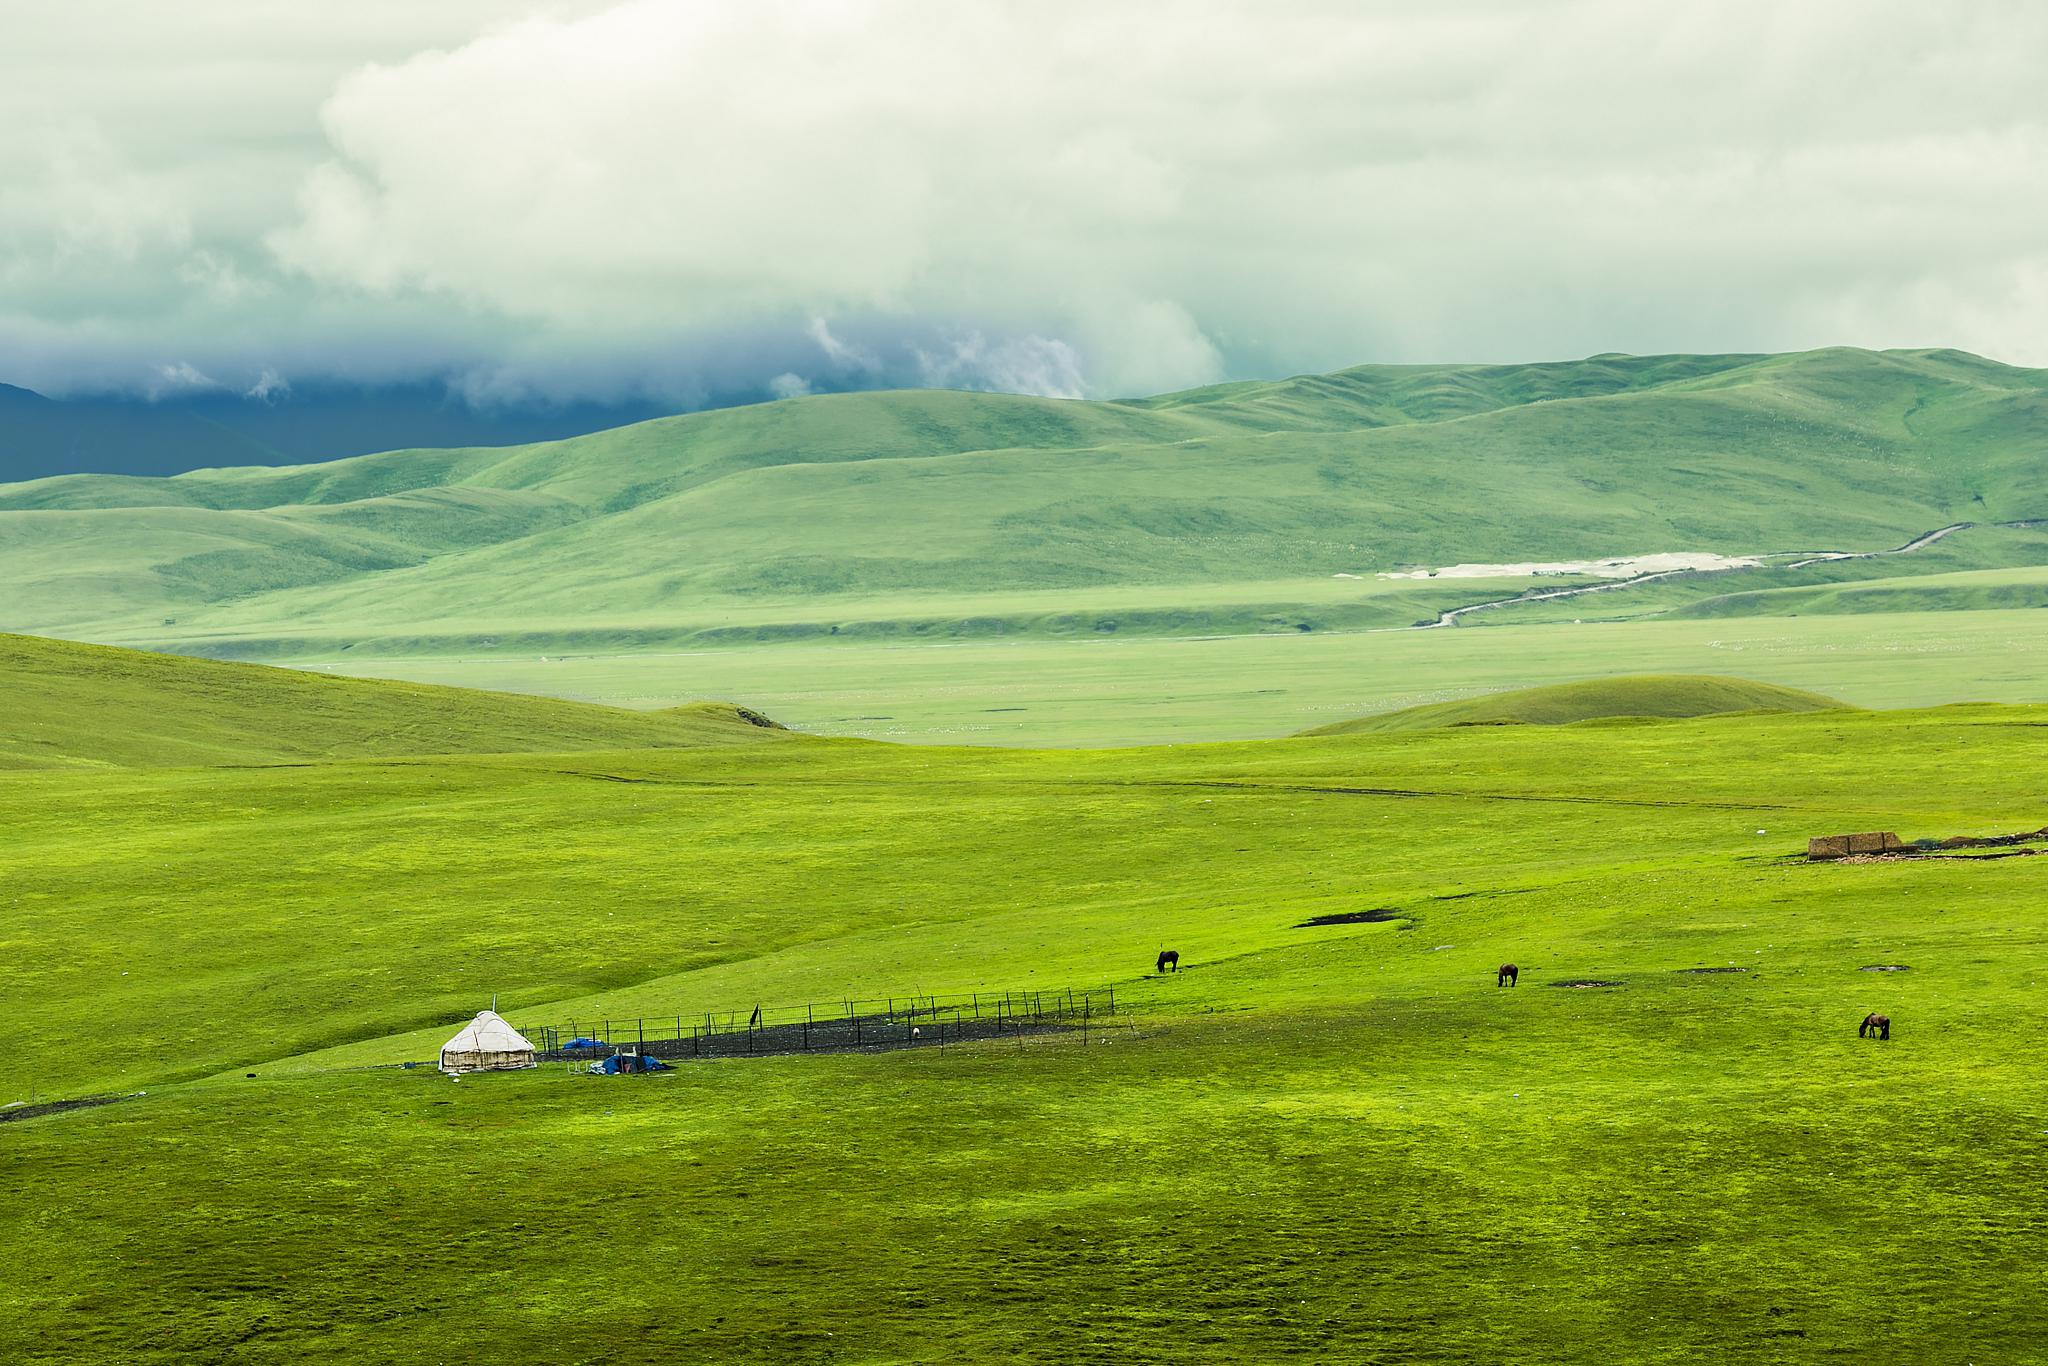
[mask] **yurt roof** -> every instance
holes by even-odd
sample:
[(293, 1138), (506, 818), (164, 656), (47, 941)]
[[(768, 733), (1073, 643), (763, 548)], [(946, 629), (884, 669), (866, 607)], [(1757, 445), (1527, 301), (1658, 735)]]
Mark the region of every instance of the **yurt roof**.
[(533, 1044), (521, 1035), (494, 1011), (486, 1010), (481, 1012), (442, 1048), (444, 1053), (504, 1053), (533, 1051)]

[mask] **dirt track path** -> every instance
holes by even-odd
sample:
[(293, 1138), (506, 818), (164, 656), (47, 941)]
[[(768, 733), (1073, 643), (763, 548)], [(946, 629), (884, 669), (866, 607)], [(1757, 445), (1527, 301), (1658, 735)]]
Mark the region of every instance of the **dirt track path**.
[(1960, 522), (1931, 531), (1897, 548), (1868, 552), (1824, 552), (1781, 566), (1788, 569), (1802, 568), (1817, 563), (1875, 558), (1911, 553), (1934, 543), (1953, 533), (1977, 525), (1970, 522)]
[(1406, 629), (1434, 629), (1453, 626), (1465, 615), (1504, 606), (1561, 599), (1637, 586), (1647, 583), (1686, 574), (1728, 572), (1724, 570), (1679, 569), (1660, 571), (1628, 578), (1572, 587), (1546, 590), (1486, 601), (1450, 609), (1440, 614), (1437, 620)]

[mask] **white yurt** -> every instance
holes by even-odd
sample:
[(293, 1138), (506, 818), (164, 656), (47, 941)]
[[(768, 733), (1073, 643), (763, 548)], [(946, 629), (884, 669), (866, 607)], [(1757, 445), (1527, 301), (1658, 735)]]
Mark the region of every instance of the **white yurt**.
[(443, 1046), (440, 1055), (440, 1071), (453, 1074), (490, 1070), (535, 1067), (534, 1046), (494, 1011), (484, 1010)]

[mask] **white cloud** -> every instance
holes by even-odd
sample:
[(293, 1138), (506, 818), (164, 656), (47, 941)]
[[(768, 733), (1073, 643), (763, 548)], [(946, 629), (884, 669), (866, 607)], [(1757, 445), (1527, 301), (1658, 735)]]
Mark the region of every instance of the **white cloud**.
[(833, 366), (841, 371), (871, 371), (880, 368), (880, 362), (872, 353), (837, 337), (826, 319), (814, 315), (805, 324), (804, 333), (814, 342)]
[(774, 398), (785, 399), (806, 396), (812, 392), (812, 387), (809, 381), (803, 377), (791, 372), (785, 372), (771, 378), (768, 383), (768, 391)]
[[(407, 32), (407, 8), (380, 2), (366, 61), (345, 62), (344, 29), (318, 20), (296, 63), (329, 73), (319, 105), (283, 106), (305, 82), (240, 87), (157, 120), (200, 130), (182, 143), (100, 94), (109, 194), (42, 168), (28, 182), (71, 187), (0, 209), (0, 365), (109, 366), (126, 354), (185, 354), (212, 373), (359, 371), (404, 362), (456, 370), (477, 394), (633, 386), (698, 396), (805, 374), (824, 387), (915, 381), (1109, 395), (1372, 360), (1513, 359), (1602, 352), (1946, 343), (2048, 365), (2048, 339), (2036, 326), (2048, 253), (2048, 100), (2037, 67), (2048, 42), (2048, 8), (1990, 0), (1935, 7), (1905, 0), (1736, 0), (1682, 7), (1623, 0), (1188, 0), (1168, 13), (1134, 0), (987, 0), (955, 7), (896, 0), (592, 0), (508, 11), (470, 3)], [(191, 63), (278, 14), (242, 0), (196, 7), (223, 18)], [(231, 130), (267, 125), (304, 130), (276, 145)]]
[[(2047, 107), (2019, 50), (2040, 50), (2048, 20), (2011, 6), (1941, 11), (1895, 3), (1769, 4), (1755, 0), (1684, 10), (1605, 0), (1544, 4), (1191, 4), (1165, 23), (1154, 6), (1005, 2), (944, 10), (895, 0), (631, 0), (595, 17), (531, 22), (457, 49), (351, 77), (324, 111), (338, 160), (310, 178), (301, 222), (277, 240), (285, 258), (328, 281), (433, 290), (538, 324), (721, 327), (790, 315), (960, 317), (1021, 347), (1052, 337), (1071, 348), (1082, 389), (1117, 392), (1217, 378), (1226, 361), (1326, 365), (1378, 354), (1541, 354), (1624, 345), (1800, 344), (1832, 311), (1812, 303), (1964, 260), (2026, 269), (2043, 227)], [(1058, 369), (994, 359), (983, 363), (1064, 388)]]
[(1079, 398), (1086, 392), (1080, 359), (1073, 347), (1057, 339), (1029, 336), (992, 342), (979, 331), (949, 336), (937, 347), (913, 346), (920, 386), (1031, 394), (1047, 397)]
[(226, 387), (188, 362), (180, 361), (156, 366), (150, 383), (146, 391), (152, 399), (193, 391), (216, 390)]
[(261, 402), (268, 403), (277, 398), (289, 394), (292, 386), (273, 369), (265, 368), (260, 373), (255, 382), (244, 391), (244, 397)]
[(87, 120), (54, 118), (44, 113), (0, 149), (0, 169), (10, 192), (0, 200), (0, 277), (14, 288), (58, 297), (65, 284), (88, 285), (115, 272), (156, 265), (184, 250), (193, 235), (189, 198), (174, 178), (136, 166), (96, 125)]

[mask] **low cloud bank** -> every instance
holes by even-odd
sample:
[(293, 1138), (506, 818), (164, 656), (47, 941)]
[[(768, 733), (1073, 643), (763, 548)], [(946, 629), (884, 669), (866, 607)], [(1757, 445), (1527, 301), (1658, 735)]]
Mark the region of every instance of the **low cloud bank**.
[(949, 7), (890, 0), (630, 0), (542, 12), (481, 36), (358, 67), (331, 86), (283, 181), (240, 203), (246, 179), (122, 141), (84, 110), (51, 136), (0, 154), (0, 170), (33, 187), (0, 215), (0, 368), (56, 386), (198, 375), (243, 390), (319, 375), (377, 379), (444, 373), (474, 395), (652, 393), (681, 403), (910, 382), (1075, 396), (1129, 394), (1369, 360), (1512, 359), (1623, 351), (1783, 349), (1828, 343), (1955, 346), (2048, 365), (2048, 107), (2033, 59), (2048, 46), (2048, 10), (2018, 5), (1935, 7), (1885, 0), (1675, 7), (1595, 0), (1180, 5), (1009, 0)]

